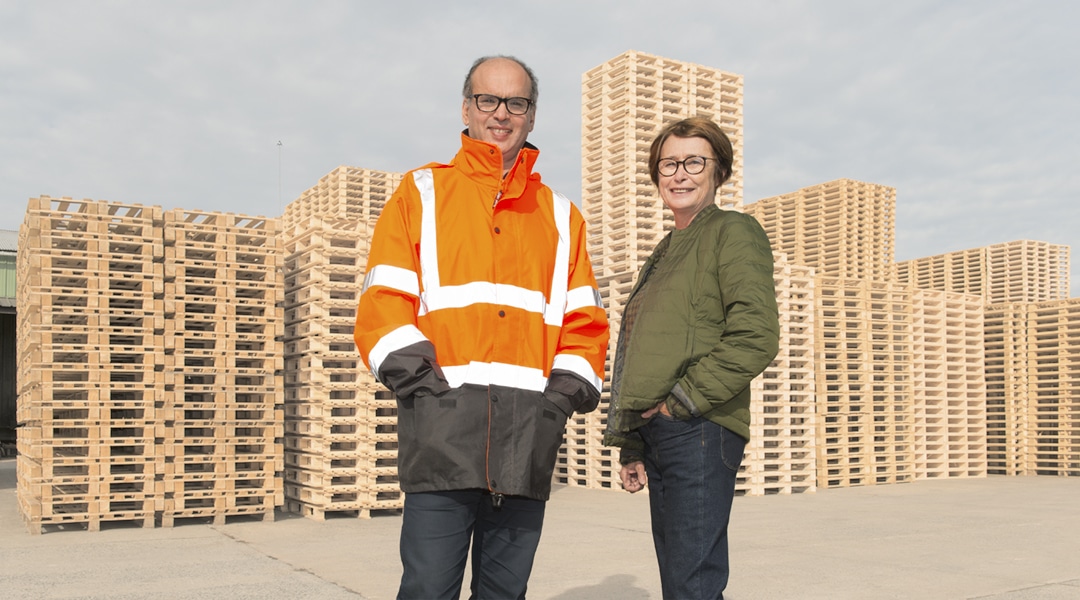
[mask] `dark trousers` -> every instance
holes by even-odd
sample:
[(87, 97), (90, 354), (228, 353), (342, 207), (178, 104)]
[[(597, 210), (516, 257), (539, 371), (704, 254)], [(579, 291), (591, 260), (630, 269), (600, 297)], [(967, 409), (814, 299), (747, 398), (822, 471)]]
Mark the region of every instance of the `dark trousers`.
[(491, 495), (481, 490), (415, 493), (406, 494), (400, 543), (403, 574), (397, 598), (403, 600), (458, 600), (471, 543), (472, 577), (470, 586), (472, 599), (524, 599), (528, 580), (540, 538), (546, 503), (521, 497), (505, 497), (499, 510), (494, 509)]
[(735, 491), (736, 479), (745, 446), (745, 440), (728, 429), (701, 418), (682, 421), (658, 413), (641, 431), (646, 445), (645, 464), (648, 483), (652, 529), (661, 578), (664, 599), (721, 599), (729, 577), (727, 528)]

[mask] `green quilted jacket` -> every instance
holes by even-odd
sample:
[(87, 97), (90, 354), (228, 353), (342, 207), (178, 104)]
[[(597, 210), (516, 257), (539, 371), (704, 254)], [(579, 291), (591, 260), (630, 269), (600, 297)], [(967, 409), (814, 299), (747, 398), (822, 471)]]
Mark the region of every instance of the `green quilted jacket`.
[(671, 231), (660, 243), (642, 269), (627, 301), (628, 306), (647, 280), (648, 290), (637, 309), (630, 332), (625, 317), (620, 329), (611, 389), (612, 393), (604, 445), (622, 447), (621, 464), (641, 459), (643, 444), (636, 429), (647, 422), (639, 415), (664, 399), (675, 418), (703, 417), (749, 439), (750, 433), (750, 383), (777, 355), (779, 344), (779, 324), (773, 276), (773, 259), (768, 237), (754, 217), (710, 206), (702, 210), (685, 229)]

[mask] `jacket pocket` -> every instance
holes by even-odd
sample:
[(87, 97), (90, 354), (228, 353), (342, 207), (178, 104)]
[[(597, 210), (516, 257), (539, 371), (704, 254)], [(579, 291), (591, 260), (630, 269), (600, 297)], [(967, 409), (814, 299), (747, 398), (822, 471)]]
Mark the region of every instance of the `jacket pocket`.
[(721, 430), (721, 447), (722, 461), (727, 468), (734, 472), (739, 470), (745, 449), (746, 441), (742, 437), (723, 426), (717, 425)]
[(562, 442), (567, 417), (560, 408), (547, 399), (540, 392), (501, 388), (492, 388), (490, 403), (491, 419), (489, 434), (490, 443), (486, 467), (486, 488), (509, 495), (521, 495), (543, 500), (547, 499), (558, 450)]
[(403, 487), (429, 483), (435, 480), (456, 481), (469, 479), (469, 472), (476, 469), (475, 465), (483, 455), (483, 440), (476, 432), (483, 428), (476, 426), (484, 417), (479, 414), (479, 403), (466, 403), (461, 387), (434, 395), (424, 392), (398, 402), (398, 454), (399, 474)]
[(550, 485), (559, 449), (562, 445), (568, 416), (549, 401), (545, 401), (540, 403), (537, 418), (537, 446), (534, 451), (533, 478), (532, 488), (543, 491), (544, 498), (550, 491)]

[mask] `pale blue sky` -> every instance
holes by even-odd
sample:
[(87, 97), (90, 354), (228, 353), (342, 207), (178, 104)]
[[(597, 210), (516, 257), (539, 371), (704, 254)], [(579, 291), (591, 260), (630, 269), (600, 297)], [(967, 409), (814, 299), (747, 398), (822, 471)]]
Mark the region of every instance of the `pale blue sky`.
[[(541, 149), (540, 169), (549, 184), (574, 197), (580, 196), (581, 73), (629, 49), (740, 73), (745, 77), (745, 202), (846, 176), (897, 188), (897, 260), (1023, 239), (1080, 246), (1080, 68), (1080, 4), (1067, 1), (855, 1), (661, 2), (617, 1), (457, 2), (88, 1), (8, 0), (0, 4), (0, 229), (18, 229), (28, 197), (51, 195), (271, 216), (339, 164), (396, 171), (451, 158), (458, 144), (461, 80), (474, 57), (487, 54), (514, 54), (533, 66), (541, 82), (537, 127), (530, 140)], [(1072, 296), (1080, 291), (1074, 255)]]

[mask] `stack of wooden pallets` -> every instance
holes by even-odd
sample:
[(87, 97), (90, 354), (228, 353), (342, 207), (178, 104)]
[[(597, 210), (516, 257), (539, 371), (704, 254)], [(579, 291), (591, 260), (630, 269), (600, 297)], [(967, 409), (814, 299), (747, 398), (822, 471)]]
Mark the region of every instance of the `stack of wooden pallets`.
[(164, 237), (165, 263), (165, 387), (163, 413), (165, 460), (162, 520), (169, 527), (176, 518), (211, 517), (220, 522), (233, 515), (256, 515), (273, 519), (274, 507), (283, 503), (283, 443), (281, 373), (281, 287), (279, 281), (280, 244), (277, 221), (226, 214), (176, 210), (165, 213)]
[(814, 274), (811, 268), (789, 263), (783, 254), (774, 254), (774, 279), (780, 318), (780, 349), (770, 366), (751, 383), (750, 427), (751, 437), (746, 447), (736, 486), (736, 494), (761, 495), (803, 493), (816, 491), (816, 440), (814, 336)]
[(232, 515), (273, 516), (274, 508), (283, 502), (281, 472), (283, 468), (280, 247), (277, 221), (217, 213), (165, 212), (159, 207), (43, 197), (31, 200), (20, 235), (18, 274), (19, 430), (18, 496), (21, 510), (34, 534), (50, 526), (76, 524), (94, 531), (104, 522), (129, 521), (145, 526), (172, 525), (177, 517), (210, 517), (219, 522)]
[(914, 479), (915, 449), (912, 346), (913, 288), (892, 282), (818, 276), (814, 284), (817, 295), (815, 343), (818, 426), (818, 486), (833, 488), (908, 482)]
[(983, 477), (987, 476), (986, 433), (987, 409), (986, 364), (983, 299), (976, 295), (915, 288), (912, 294), (912, 350), (914, 402), (914, 462), (916, 479), (947, 477)]
[(403, 501), (397, 478), (396, 401), (391, 393), (377, 383), (360, 360), (353, 341), (356, 306), (362, 285), (369, 233), (365, 221), (323, 219), (307, 216), (292, 225), (286, 236), (285, 285), (286, 460), (285, 485), (287, 510), (317, 519), (324, 519), (327, 513), (345, 513), (367, 518), (372, 510), (399, 509)]
[(159, 418), (164, 360), (161, 285), (162, 253), (161, 208), (50, 198), (31, 199), (21, 231), (18, 256), (19, 308), (18, 498), (21, 511), (35, 534), (45, 526), (78, 524), (94, 531), (104, 522), (127, 521), (153, 526), (159, 493), (161, 422)]

